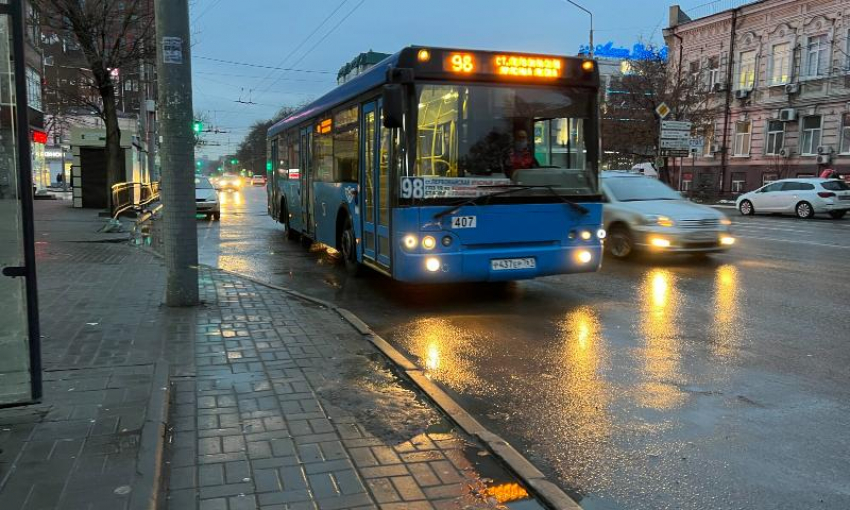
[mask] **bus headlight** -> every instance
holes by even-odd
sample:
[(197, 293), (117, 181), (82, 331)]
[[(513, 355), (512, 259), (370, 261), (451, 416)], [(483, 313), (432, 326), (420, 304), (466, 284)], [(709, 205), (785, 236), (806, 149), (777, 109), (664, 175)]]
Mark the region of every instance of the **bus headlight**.
[(592, 234), (590, 231), (586, 230), (582, 230), (579, 235), (582, 240), (587, 241), (591, 239), (592, 238)]
[(592, 260), (593, 256), (591, 252), (587, 250), (578, 250), (575, 256), (577, 261), (582, 264), (587, 264)]
[(427, 250), (431, 250), (435, 248), (437, 243), (436, 242), (435, 238), (431, 236), (425, 236), (422, 240), (422, 244), (423, 248)]
[(603, 228), (604, 229), (599, 229), (597, 232), (597, 238), (601, 240), (605, 239), (607, 237), (607, 233), (605, 229)]
[(403, 239), (403, 244), (406, 249), (410, 250), (414, 250), (418, 244), (418, 240), (416, 236), (412, 235), (406, 235)]
[(436, 272), (440, 270), (441, 266), (440, 259), (433, 257), (426, 259), (426, 269), (430, 272)]

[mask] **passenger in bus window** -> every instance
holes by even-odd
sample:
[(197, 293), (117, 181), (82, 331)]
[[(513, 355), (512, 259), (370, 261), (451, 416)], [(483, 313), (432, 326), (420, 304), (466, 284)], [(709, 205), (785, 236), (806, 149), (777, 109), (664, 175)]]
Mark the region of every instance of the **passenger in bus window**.
[(514, 145), (510, 155), (511, 168), (508, 169), (507, 176), (511, 177), (514, 171), (522, 169), (526, 169), (539, 167), (539, 163), (536, 160), (529, 145), (529, 138), (526, 130), (521, 128), (515, 131), (514, 136)]

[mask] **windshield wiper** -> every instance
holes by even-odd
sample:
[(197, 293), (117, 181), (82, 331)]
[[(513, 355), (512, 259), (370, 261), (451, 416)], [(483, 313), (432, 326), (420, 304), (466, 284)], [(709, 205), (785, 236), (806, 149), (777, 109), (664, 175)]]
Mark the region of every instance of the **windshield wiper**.
[(478, 186), (478, 188), (509, 188), (502, 191), (485, 195), (477, 196), (450, 207), (435, 214), (433, 218), (438, 219), (456, 212), (462, 207), (468, 205), (476, 205), (482, 200), (489, 199), (495, 196), (511, 194), (512, 193), (532, 189), (546, 189), (582, 215), (588, 214), (589, 210), (581, 205), (558, 194), (555, 190), (552, 185), (489, 185), (487, 186)]

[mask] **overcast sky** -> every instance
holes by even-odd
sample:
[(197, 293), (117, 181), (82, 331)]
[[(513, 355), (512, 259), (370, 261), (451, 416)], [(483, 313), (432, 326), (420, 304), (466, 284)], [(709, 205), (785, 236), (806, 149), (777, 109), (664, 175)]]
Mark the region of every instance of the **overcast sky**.
[[(195, 112), (203, 112), (210, 120), (206, 126), (225, 130), (226, 134), (206, 135), (207, 140), (222, 145), (205, 149), (198, 154), (212, 157), (233, 153), (253, 121), (272, 118), (279, 108), (317, 98), (334, 87), (337, 70), (360, 52), (370, 50), (391, 53), (412, 44), (479, 49), (496, 49), (572, 55), (588, 40), (589, 16), (561, 0), (335, 0), (192, 0), (193, 83)], [(611, 41), (620, 46), (629, 46), (639, 41), (661, 43), (661, 30), (666, 24), (670, 0), (578, 0), (593, 11), (597, 44)], [(298, 69), (294, 71), (282, 71), (218, 62), (208, 59), (217, 59), (253, 65)], [(701, 4), (707, 0), (681, 1), (684, 8)]]

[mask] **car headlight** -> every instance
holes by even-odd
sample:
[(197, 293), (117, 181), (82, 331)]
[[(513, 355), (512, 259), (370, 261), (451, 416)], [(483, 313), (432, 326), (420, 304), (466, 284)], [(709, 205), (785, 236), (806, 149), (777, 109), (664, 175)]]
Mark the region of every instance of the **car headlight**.
[(665, 216), (657, 215), (650, 215), (643, 218), (645, 224), (650, 225), (654, 225), (664, 227), (673, 227), (676, 223), (670, 218)]

